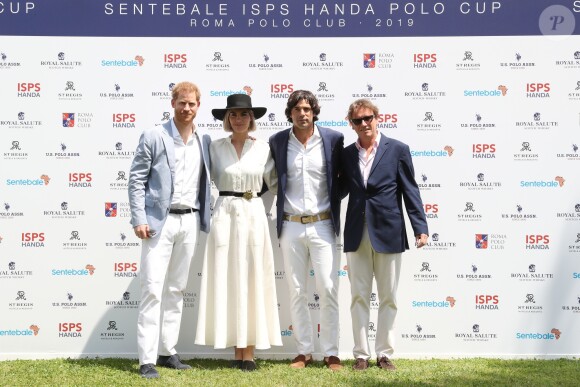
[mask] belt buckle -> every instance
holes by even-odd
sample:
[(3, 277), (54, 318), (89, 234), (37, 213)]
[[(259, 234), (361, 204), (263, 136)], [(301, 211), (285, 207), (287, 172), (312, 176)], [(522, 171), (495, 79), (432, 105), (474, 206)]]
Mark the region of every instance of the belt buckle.
[(300, 217), (300, 222), (303, 224), (311, 223), (312, 221), (309, 219), (313, 216), (307, 215), (305, 215)]
[(249, 190), (243, 193), (243, 198), (249, 201), (253, 198), (253, 194), (252, 191)]

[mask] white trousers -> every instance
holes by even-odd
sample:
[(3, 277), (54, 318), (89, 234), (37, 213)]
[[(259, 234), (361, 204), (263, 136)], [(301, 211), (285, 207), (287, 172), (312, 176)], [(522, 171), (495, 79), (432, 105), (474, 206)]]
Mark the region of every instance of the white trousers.
[(280, 242), (289, 292), (291, 317), (294, 337), (296, 341), (298, 353), (306, 355), (314, 353), (313, 329), (308, 302), (307, 284), (311, 264), (313, 270), (320, 307), (320, 347), (325, 357), (338, 355), (339, 323), (338, 292), (338, 273), (340, 262), (340, 257), (336, 249), (336, 237), (331, 220), (325, 220), (303, 225), (298, 222), (284, 221)]
[(376, 280), (379, 305), (376, 332), (375, 350), (377, 358), (384, 356), (391, 357), (394, 351), (394, 324), (397, 312), (397, 301), (396, 296), (400, 273), (402, 253), (388, 254), (378, 253), (372, 248), (366, 224), (365, 223), (361, 243), (357, 251), (347, 253), (348, 274), (351, 287), (351, 313), (354, 344), (353, 353), (354, 357), (369, 360), (371, 356), (368, 337), (370, 318), (370, 299), (372, 288), (373, 275)]
[(158, 237), (142, 240), (141, 269), (140, 275), (141, 281), (141, 301), (138, 319), (137, 334), (137, 340), (140, 365), (151, 363), (155, 365), (158, 355), (169, 356), (176, 353), (175, 347), (179, 336), (183, 304), (183, 293), (186, 288), (191, 260), (195, 253), (200, 228), (199, 223), (199, 212), (181, 215), (169, 214), (163, 229)]

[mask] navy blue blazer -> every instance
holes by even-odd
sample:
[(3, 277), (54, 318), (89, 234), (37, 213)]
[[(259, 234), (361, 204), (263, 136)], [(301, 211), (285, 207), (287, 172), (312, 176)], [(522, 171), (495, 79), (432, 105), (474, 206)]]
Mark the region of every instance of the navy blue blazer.
[[(326, 161), (327, 186), (330, 197), (331, 211), (331, 217), (334, 227), (336, 235), (339, 235), (340, 229), (340, 204), (341, 200), (340, 191), (340, 186), (338, 181), (340, 166), (340, 160), (344, 145), (344, 137), (342, 133), (331, 129), (317, 126), (322, 139), (324, 154)], [(287, 183), (287, 151), (291, 127), (275, 134), (270, 137), (269, 142), (272, 156), (275, 162), (278, 179), (278, 187), (276, 203), (277, 209), (277, 234), (279, 238), (282, 231), (282, 226), (284, 211), (284, 201)]]
[(414, 177), (414, 170), (409, 148), (406, 144), (381, 134), (380, 140), (365, 189), (359, 165), (358, 149), (354, 143), (345, 148), (342, 154), (343, 196), (349, 193), (349, 198), (345, 223), (344, 238), (344, 252), (356, 251), (360, 245), (365, 220), (373, 249), (380, 253), (400, 253), (409, 248), (403, 212), (403, 206), (402, 199), (404, 199), (406, 211), (415, 234), (428, 234), (428, 227), (419, 189)]

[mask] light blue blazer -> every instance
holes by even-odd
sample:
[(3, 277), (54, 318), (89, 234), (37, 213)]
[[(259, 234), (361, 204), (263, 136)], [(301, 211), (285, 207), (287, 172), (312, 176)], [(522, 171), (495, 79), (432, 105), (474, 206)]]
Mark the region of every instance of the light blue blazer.
[[(174, 190), (175, 166), (175, 152), (171, 120), (166, 123), (146, 130), (141, 135), (131, 167), (128, 188), (128, 192), (131, 211), (131, 223), (133, 227), (147, 223), (154, 237), (160, 234), (168, 215)], [(210, 166), (209, 145), (212, 139), (206, 134), (201, 135), (196, 129), (200, 140), (203, 164), (201, 173), (199, 194), (200, 210), (200, 227), (202, 231), (209, 232), (210, 224), (210, 183), (209, 174)]]

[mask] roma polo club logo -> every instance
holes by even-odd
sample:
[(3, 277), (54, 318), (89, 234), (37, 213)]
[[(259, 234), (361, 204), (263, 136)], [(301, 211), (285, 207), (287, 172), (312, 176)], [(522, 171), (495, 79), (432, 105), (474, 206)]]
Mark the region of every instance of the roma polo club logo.
[(66, 128), (70, 128), (75, 126), (75, 113), (62, 113), (62, 126)]
[(364, 53), (363, 56), (363, 67), (366, 68), (375, 68), (376, 64), (375, 59), (376, 61), (376, 57), (374, 53)]
[(487, 249), (488, 247), (488, 234), (476, 234), (475, 237), (475, 245), (476, 249)]
[(106, 202), (105, 205), (105, 217), (117, 217), (117, 203), (115, 202)]

